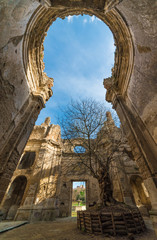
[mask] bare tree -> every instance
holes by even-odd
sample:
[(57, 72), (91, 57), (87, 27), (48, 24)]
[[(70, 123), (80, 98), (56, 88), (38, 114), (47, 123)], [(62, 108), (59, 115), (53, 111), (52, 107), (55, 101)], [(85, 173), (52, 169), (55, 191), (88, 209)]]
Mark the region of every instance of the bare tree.
[[(117, 202), (113, 197), (113, 188), (112, 184), (110, 171), (111, 163), (116, 157), (120, 143), (121, 136), (120, 131), (116, 131), (116, 126), (113, 130), (114, 122), (109, 111), (107, 113), (107, 109), (100, 103), (92, 99), (84, 99), (86, 100), (73, 101), (64, 109), (62, 117), (60, 120), (60, 124), (62, 129), (62, 137), (67, 140), (68, 140), (71, 146), (75, 147), (75, 151), (78, 156), (79, 161), (73, 164), (75, 168), (75, 164), (82, 166), (91, 173), (93, 177), (97, 179), (99, 184), (100, 190), (100, 197), (102, 206), (109, 206)], [(80, 147), (76, 147), (75, 143), (75, 139), (80, 142)], [(109, 123), (106, 125), (104, 124)]]
[[(120, 167), (121, 163), (121, 160), (125, 159), (132, 157), (131, 150), (125, 137), (120, 129), (116, 127), (113, 120), (110, 112), (107, 112), (103, 105), (91, 99), (86, 99), (73, 102), (64, 109), (64, 113), (62, 119), (60, 122), (62, 128), (64, 141), (68, 141), (70, 146), (72, 146), (76, 152), (78, 158), (74, 157), (75, 160), (68, 166), (69, 170), (67, 171), (72, 171), (71, 167), (78, 169), (83, 169), (84, 174), (88, 174), (91, 173), (93, 177), (97, 179), (100, 189), (101, 206), (98, 204), (92, 208), (88, 209), (85, 211), (78, 211), (77, 216), (77, 224), (79, 229), (93, 233), (107, 233), (112, 235), (123, 234), (138, 233), (145, 230), (145, 224), (138, 209), (134, 206), (130, 206), (124, 203), (116, 201), (113, 196), (113, 178), (115, 180), (112, 173), (118, 171), (117, 166)], [(74, 156), (74, 152), (71, 151), (71, 156)], [(136, 228), (138, 223), (138, 229)]]

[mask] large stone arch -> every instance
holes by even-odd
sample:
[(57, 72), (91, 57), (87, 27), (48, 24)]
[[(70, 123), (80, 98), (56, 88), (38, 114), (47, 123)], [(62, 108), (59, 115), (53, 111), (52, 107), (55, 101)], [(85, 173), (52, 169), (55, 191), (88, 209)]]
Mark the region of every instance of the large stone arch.
[(157, 197), (156, 184), (157, 165), (156, 158), (157, 154), (156, 141), (156, 95), (157, 90), (155, 74), (156, 73), (155, 62), (156, 41), (155, 19), (155, 4), (153, 0), (127, 1), (101, 0), (81, 0), (77, 1), (73, 0), (52, 0), (54, 1), (46, 0), (41, 1), (33, 0), (19, 0), (12, 3), (9, 1), (1, 1), (1, 49), (0, 78), (1, 96), (4, 100), (1, 104), (1, 115), (3, 116), (1, 120), (1, 139), (0, 152), (1, 156), (0, 183), (2, 180), (4, 185), (0, 184), (0, 196), (3, 197), (11, 177), (41, 109), (52, 94), (51, 86), (53, 85), (53, 79), (47, 77), (44, 72), (43, 57), (43, 42), (45, 33), (52, 22), (58, 17), (64, 18), (70, 14), (84, 14), (95, 15), (104, 21), (110, 28), (114, 35), (117, 50), (115, 56), (115, 65), (113, 71), (112, 77), (104, 80), (104, 85), (107, 89), (107, 100), (113, 103), (114, 107), (118, 113), (133, 150), (135, 159), (139, 166), (146, 185), (153, 193), (149, 195), (153, 202), (152, 206), (157, 207), (155, 202)]
[(8, 190), (4, 199), (2, 203), (3, 212), (4, 216), (3, 214), (4, 219), (13, 220), (14, 220), (17, 210), (20, 206), (24, 195), (27, 183), (27, 177), (24, 175), (20, 175), (14, 178), (14, 179), (9, 186)]
[[(43, 42), (47, 31), (49, 27), (58, 17), (64, 19), (66, 16), (83, 14), (94, 15), (101, 19), (105, 23), (109, 26), (114, 36), (116, 47), (115, 59), (115, 63), (112, 75), (113, 75), (113, 80), (108, 79), (108, 83), (110, 86), (113, 82), (116, 87), (123, 91), (121, 94), (124, 95), (128, 86), (133, 65), (133, 44), (130, 32), (128, 27), (121, 15), (116, 9), (111, 10), (104, 15), (104, 11), (97, 10), (93, 5), (93, 8), (80, 8), (82, 7), (75, 8), (71, 6), (67, 8), (65, 3), (60, 10), (60, 7), (52, 8), (53, 7), (46, 8), (42, 6), (38, 7), (38, 8), (28, 23), (24, 38), (23, 46), (24, 66), (27, 77), (30, 85), (34, 91), (38, 91), (37, 88), (41, 88), (39, 89), (40, 95), (41, 93), (42, 87), (47, 86), (52, 83), (53, 84), (52, 79), (48, 78), (44, 72), (43, 53)], [(119, 87), (123, 85), (125, 87), (122, 89)], [(49, 96), (45, 96), (45, 99), (50, 97)], [(33, 85), (37, 86), (35, 89)]]

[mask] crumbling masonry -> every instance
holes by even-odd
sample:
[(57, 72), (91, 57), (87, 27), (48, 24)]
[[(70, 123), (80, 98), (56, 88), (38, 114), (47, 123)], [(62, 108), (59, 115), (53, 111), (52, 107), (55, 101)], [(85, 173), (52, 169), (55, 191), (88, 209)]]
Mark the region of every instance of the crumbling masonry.
[[(45, 122), (39, 126), (35, 126), (27, 144), (23, 154), (15, 171), (10, 184), (2, 202), (3, 216), (4, 219), (27, 220), (35, 221), (40, 220), (52, 220), (56, 217), (64, 217), (71, 216), (72, 200), (72, 181), (86, 181), (86, 203), (87, 209), (94, 204), (99, 203), (99, 186), (97, 181), (86, 168), (77, 164), (78, 160), (78, 156), (74, 151), (74, 146), (81, 145), (81, 141), (76, 139), (72, 140), (74, 144), (70, 144), (68, 140), (61, 139), (60, 127), (57, 125), (50, 124), (50, 119), (46, 118)], [(122, 137), (119, 151), (120, 149), (119, 157), (113, 160), (111, 170), (114, 194), (115, 199), (126, 203), (132, 205), (136, 204), (140, 209), (142, 214), (148, 215), (148, 211), (151, 207), (149, 196), (147, 192), (142, 184), (143, 182), (134, 159), (132, 159), (125, 153), (124, 149), (131, 150), (125, 137)], [(121, 132), (115, 125), (108, 111), (108, 117), (101, 131), (105, 132), (106, 129), (110, 129), (110, 133), (113, 137), (118, 139)], [(101, 146), (105, 154), (106, 147), (110, 146), (108, 135), (105, 134)], [(136, 187), (135, 177), (139, 181), (140, 181)]]

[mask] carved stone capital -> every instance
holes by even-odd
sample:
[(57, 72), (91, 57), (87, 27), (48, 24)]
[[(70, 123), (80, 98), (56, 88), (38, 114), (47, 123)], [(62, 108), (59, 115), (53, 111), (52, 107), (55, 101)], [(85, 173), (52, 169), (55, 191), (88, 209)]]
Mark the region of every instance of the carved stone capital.
[(116, 97), (117, 93), (118, 95), (118, 90), (114, 81), (114, 78), (113, 77), (109, 77), (109, 78), (104, 79), (103, 84), (105, 89), (107, 90), (106, 95), (106, 99), (107, 101), (112, 103), (114, 106), (114, 104)]
[(41, 107), (41, 109), (45, 107), (44, 95), (43, 95), (41, 91), (33, 91), (32, 94), (32, 99), (33, 101), (37, 101), (38, 102), (40, 107)]
[(103, 82), (104, 88), (108, 90), (110, 90), (114, 85), (114, 79), (111, 77), (107, 77), (109, 78), (105, 78)]

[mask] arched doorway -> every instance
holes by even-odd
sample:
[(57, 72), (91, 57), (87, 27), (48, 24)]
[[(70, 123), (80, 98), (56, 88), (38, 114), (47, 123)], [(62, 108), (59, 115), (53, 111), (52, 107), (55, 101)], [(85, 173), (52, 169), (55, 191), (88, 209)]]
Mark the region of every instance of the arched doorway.
[(132, 177), (131, 175), (130, 182), (133, 194), (134, 200), (136, 204), (136, 206), (142, 209), (144, 207), (149, 211), (151, 208), (151, 204), (148, 191), (147, 190), (145, 186), (141, 177), (137, 175), (133, 175)]
[(6, 197), (2, 205), (2, 207), (5, 213), (4, 215), (4, 219), (11, 220), (13, 220), (16, 214), (18, 208), (19, 208), (22, 201), (23, 196), (26, 188), (27, 182), (27, 178), (24, 176), (19, 176), (14, 179), (14, 180), (11, 184), (11, 185), (6, 195)]

